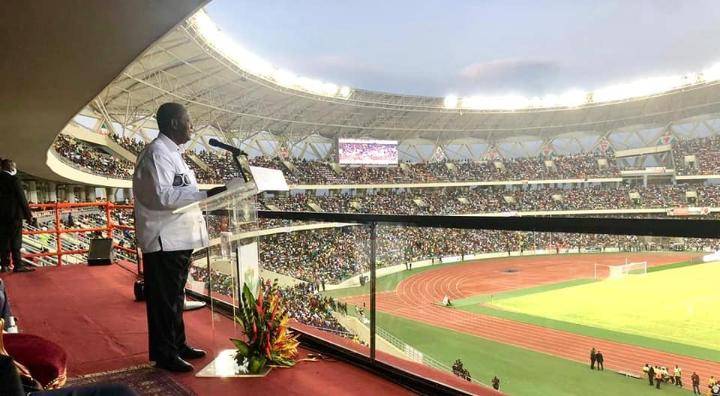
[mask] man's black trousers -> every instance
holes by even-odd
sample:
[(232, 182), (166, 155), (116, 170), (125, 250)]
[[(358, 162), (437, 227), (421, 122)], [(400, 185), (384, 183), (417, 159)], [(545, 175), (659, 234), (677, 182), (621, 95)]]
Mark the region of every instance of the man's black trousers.
[(151, 361), (166, 361), (178, 356), (180, 349), (186, 345), (185, 331), (183, 319), (184, 299), (184, 288), (187, 280), (192, 250), (166, 252), (162, 251), (143, 254), (145, 291), (149, 336), (149, 356)]
[(0, 267), (9, 268), (10, 264), (11, 255), (15, 268), (22, 267), (20, 250), (22, 246), (22, 223), (12, 222), (0, 226)]

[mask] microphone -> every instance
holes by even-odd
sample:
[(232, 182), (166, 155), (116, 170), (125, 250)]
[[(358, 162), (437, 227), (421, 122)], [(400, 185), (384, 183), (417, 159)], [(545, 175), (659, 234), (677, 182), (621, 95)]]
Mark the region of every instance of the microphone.
[(240, 149), (222, 142), (214, 138), (210, 138), (208, 142), (209, 145), (215, 147), (231, 152), (233, 156), (237, 157), (238, 156), (247, 156), (247, 154)]

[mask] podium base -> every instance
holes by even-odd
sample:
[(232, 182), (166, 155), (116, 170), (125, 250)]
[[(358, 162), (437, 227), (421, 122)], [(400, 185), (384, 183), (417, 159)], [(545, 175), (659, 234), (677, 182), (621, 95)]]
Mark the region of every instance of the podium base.
[(188, 300), (186, 299), (184, 302), (184, 311), (189, 311), (198, 309), (202, 308), (206, 306), (206, 303), (202, 301)]
[(220, 352), (216, 358), (206, 366), (199, 371), (195, 376), (197, 377), (214, 378), (255, 378), (264, 377), (268, 375), (268, 374), (273, 368), (268, 366), (264, 372), (256, 374), (243, 374), (239, 372), (238, 366), (234, 358), (235, 350), (233, 349), (227, 349)]

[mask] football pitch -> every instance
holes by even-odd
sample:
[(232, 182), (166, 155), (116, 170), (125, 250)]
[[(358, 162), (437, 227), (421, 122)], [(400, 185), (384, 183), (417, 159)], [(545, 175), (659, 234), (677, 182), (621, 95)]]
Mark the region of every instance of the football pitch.
[(631, 275), (625, 278), (590, 283), (494, 301), (493, 306), (510, 311), (593, 327), (643, 336), (716, 350), (720, 350), (720, 323), (716, 319), (720, 298), (718, 283), (720, 276), (720, 263), (708, 263), (663, 271), (654, 272), (643, 275)]

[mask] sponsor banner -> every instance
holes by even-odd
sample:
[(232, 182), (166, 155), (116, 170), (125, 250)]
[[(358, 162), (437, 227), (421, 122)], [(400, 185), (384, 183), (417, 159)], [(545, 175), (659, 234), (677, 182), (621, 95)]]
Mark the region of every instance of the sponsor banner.
[(514, 211), (509, 211), (505, 212), (502, 212), (497, 215), (500, 217), (519, 217), (521, 216), (520, 212)]
[(441, 260), (442, 263), (451, 263), (461, 261), (462, 257), (460, 256), (450, 256), (446, 257), (443, 257)]
[(711, 254), (703, 256), (703, 262), (709, 262), (720, 261), (720, 251), (718, 251)]
[(677, 208), (668, 208), (665, 213), (669, 216), (692, 216), (707, 215), (711, 212), (709, 207), (681, 207)]
[(647, 167), (644, 169), (648, 172), (657, 173), (664, 173), (666, 172), (666, 168), (664, 167)]

